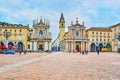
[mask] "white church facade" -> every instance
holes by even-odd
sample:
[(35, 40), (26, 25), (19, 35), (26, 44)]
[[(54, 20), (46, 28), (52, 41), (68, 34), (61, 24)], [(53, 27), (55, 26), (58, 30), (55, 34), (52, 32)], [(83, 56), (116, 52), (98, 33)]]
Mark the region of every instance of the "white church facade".
[(51, 36), (51, 32), (49, 32), (49, 30), (50, 26), (48, 21), (44, 20), (44, 22), (41, 18), (40, 21), (36, 20), (33, 21), (33, 27), (30, 31), (30, 42), (29, 43), (30, 47), (30, 51), (51, 51), (51, 43), (52, 39)]

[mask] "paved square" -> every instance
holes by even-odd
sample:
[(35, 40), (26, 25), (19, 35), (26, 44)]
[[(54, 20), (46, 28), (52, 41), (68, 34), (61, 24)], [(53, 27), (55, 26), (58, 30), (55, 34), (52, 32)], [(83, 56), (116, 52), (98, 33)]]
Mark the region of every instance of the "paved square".
[[(70, 53), (58, 52), (56, 53), (51, 53), (43, 56), (39, 56), (38, 57), (39, 53), (35, 54), (22, 55), (23, 57), (28, 56), (28, 58), (24, 59), (26, 60), (24, 61), (42, 57), (39, 60), (31, 63), (20, 66), (17, 67), (9, 70), (3, 71), (5, 72), (0, 73), (0, 80), (120, 80), (120, 54), (115, 53), (111, 52), (105, 53), (100, 53), (100, 55), (98, 55), (95, 53), (89, 53), (88, 55), (84, 55), (77, 53)], [(10, 60), (7, 62), (11, 63), (11, 56), (15, 56), (13, 55), (3, 55), (1, 56), (0, 55), (0, 59), (1, 61), (1, 57), (5, 56), (7, 56), (6, 59)], [(16, 64), (23, 61), (24, 60), (21, 60), (14, 64)], [(16, 55), (20, 57), (22, 56), (18, 55)], [(2, 64), (0, 61), (0, 66)], [(14, 59), (17, 60), (17, 59), (18, 58)], [(33, 56), (35, 57), (32, 57)]]

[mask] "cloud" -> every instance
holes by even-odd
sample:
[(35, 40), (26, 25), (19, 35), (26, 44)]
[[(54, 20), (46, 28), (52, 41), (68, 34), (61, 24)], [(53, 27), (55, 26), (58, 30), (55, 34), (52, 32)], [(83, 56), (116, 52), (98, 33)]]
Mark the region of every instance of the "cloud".
[(52, 33), (52, 37), (54, 40), (57, 36), (59, 31), (59, 20), (61, 12), (63, 11), (66, 22), (66, 26), (67, 28), (70, 24), (71, 26), (71, 21), (73, 21), (75, 23), (77, 17), (79, 18), (79, 22), (81, 25), (84, 20), (86, 28), (87, 27), (98, 26), (102, 25), (105, 26), (109, 25), (108, 26), (117, 22), (120, 20), (120, 13), (119, 9), (120, 5), (120, 1), (118, 0), (109, 0), (109, 3), (108, 0), (100, 0), (102, 1), (94, 0), (68, 0), (54, 0), (50, 1), (46, 0), (7, 0), (7, 2), (3, 2), (2, 0), (0, 2), (0, 14), (4, 14), (1, 16), (3, 16), (0, 20), (5, 21), (11, 23), (20, 23), (25, 25), (30, 24), (31, 28), (32, 26), (32, 21), (35, 19), (40, 18), (41, 15), (43, 19), (44, 17), (50, 21), (50, 30)]

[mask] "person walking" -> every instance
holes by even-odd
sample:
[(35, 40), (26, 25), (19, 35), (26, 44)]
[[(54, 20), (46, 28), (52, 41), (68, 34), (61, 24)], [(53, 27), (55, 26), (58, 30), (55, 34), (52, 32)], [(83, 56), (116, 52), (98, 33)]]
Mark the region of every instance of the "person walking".
[(84, 51), (82, 51), (82, 55), (84, 55)]
[(27, 50), (25, 50), (24, 53), (25, 56), (27, 54)]
[(88, 51), (86, 50), (85, 52), (87, 56), (88, 52)]
[(20, 56), (21, 54), (21, 49), (19, 52)]
[(99, 49), (97, 49), (97, 53), (99, 56)]

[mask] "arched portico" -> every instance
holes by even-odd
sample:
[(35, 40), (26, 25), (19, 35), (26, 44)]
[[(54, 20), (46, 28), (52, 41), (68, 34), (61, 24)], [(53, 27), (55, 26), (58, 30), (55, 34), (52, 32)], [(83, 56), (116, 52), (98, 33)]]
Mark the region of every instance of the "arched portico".
[(13, 46), (14, 46), (13, 42), (9, 42), (8, 45)]
[(24, 50), (24, 46), (23, 42), (18, 42), (18, 49), (19, 51), (23, 51)]
[(110, 43), (109, 42), (106, 46), (106, 49), (107, 47), (109, 51), (112, 51), (112, 47)]
[(0, 45), (3, 46), (4, 46), (4, 43), (2, 42), (0, 42)]
[(101, 53), (103, 46), (103, 44), (101, 42), (99, 45), (99, 50)]
[(96, 48), (95, 43), (93, 43), (90, 45), (91, 51), (91, 52), (95, 52), (96, 51), (95, 48), (95, 46)]

